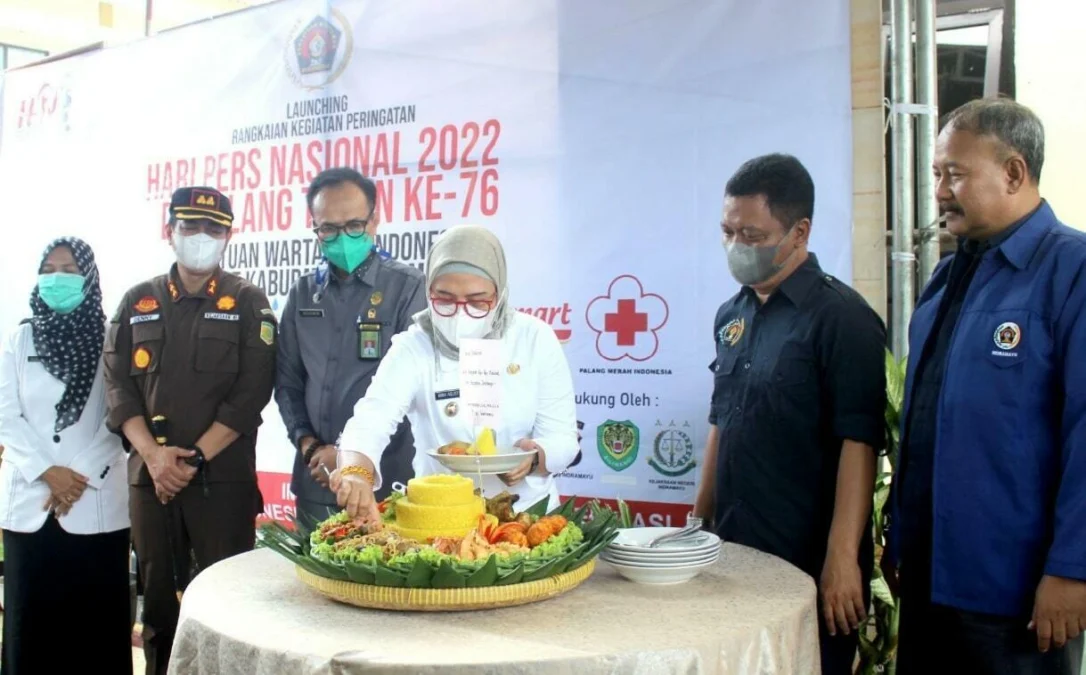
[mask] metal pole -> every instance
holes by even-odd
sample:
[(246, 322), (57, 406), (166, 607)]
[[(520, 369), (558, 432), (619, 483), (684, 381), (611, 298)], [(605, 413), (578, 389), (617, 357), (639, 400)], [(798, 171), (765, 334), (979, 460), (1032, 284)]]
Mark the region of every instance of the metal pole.
[(934, 149), (937, 131), (937, 80), (935, 14), (935, 0), (916, 0), (916, 91), (918, 104), (929, 107), (930, 114), (921, 114), (917, 122), (916, 152), (918, 177), (917, 186), (917, 223), (920, 228), (918, 286), (926, 284), (940, 258), (939, 225), (936, 221), (938, 213), (933, 176), (931, 169), (934, 158)]
[(891, 26), (892, 86), (892, 145), (893, 209), (891, 266), (892, 302), (891, 326), (893, 355), (899, 360), (908, 354), (908, 325), (915, 302), (915, 255), (913, 241), (914, 215), (914, 183), (913, 124), (911, 115), (904, 107), (912, 104), (912, 0), (891, 0), (892, 8)]

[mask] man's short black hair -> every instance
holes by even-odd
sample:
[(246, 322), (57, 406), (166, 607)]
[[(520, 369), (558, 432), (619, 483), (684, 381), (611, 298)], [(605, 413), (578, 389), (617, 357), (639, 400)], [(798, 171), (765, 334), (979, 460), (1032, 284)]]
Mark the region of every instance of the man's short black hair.
[(742, 164), (726, 184), (726, 196), (738, 197), (764, 196), (771, 214), (788, 230), (799, 220), (812, 218), (814, 205), (814, 184), (809, 172), (797, 158), (789, 154), (774, 153), (751, 159)]
[(354, 184), (361, 189), (369, 201), (371, 209), (375, 208), (376, 200), (376, 186), (374, 182), (356, 170), (348, 167), (337, 167), (323, 170), (314, 178), (309, 187), (306, 197), (309, 210), (312, 214), (314, 200), (323, 189), (347, 183)]
[(971, 133), (977, 136), (993, 136), (1007, 149), (1021, 155), (1034, 182), (1039, 183), (1044, 160), (1044, 129), (1039, 117), (1029, 108), (1009, 98), (998, 97), (976, 99), (956, 108), (944, 117), (943, 126)]

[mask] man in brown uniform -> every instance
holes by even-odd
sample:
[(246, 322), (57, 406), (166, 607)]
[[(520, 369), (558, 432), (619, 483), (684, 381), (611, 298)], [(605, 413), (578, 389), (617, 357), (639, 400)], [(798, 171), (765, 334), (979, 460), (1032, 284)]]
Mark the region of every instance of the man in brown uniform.
[(228, 198), (211, 188), (182, 188), (172, 195), (168, 232), (178, 260), (168, 273), (135, 286), (125, 296), (112, 322), (104, 350), (111, 427), (121, 430), (132, 449), (128, 466), (133, 540), (144, 585), (143, 633), (148, 675), (166, 673), (179, 610), (179, 596), (186, 586), (193, 558), (197, 570), (254, 547), (255, 517), (262, 508), (255, 472), (256, 431), (272, 392), (276, 369), (276, 321), (265, 294), (254, 285), (221, 269), (220, 260), (230, 238), (233, 216)]

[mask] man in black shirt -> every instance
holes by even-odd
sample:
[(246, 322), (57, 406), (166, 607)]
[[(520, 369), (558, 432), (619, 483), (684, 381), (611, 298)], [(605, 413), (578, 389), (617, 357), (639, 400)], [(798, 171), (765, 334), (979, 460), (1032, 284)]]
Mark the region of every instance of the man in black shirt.
[(711, 521), (721, 537), (781, 557), (813, 576), (818, 586), (822, 672), (826, 675), (851, 674), (858, 644), (857, 627), (865, 620), (873, 561), (871, 520), (876, 454), (885, 444), (885, 330), (882, 320), (853, 289), (823, 272), (808, 248), (815, 189), (806, 168), (792, 156), (774, 154), (747, 161), (727, 183), (721, 228), (730, 271), (743, 288), (718, 309), (714, 329), (717, 356), (710, 367), (714, 374), (709, 435), (694, 514)]

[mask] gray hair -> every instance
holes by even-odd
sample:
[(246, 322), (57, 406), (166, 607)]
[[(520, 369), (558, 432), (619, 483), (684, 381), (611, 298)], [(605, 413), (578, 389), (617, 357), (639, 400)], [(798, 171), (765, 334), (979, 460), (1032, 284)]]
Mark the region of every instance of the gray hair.
[(1035, 183), (1039, 183), (1044, 159), (1044, 129), (1041, 120), (1031, 109), (1011, 99), (999, 97), (978, 99), (968, 102), (944, 116), (943, 127), (968, 132), (978, 136), (991, 136), (999, 140), (1006, 148), (1019, 154), (1023, 157), (1028, 171)]

